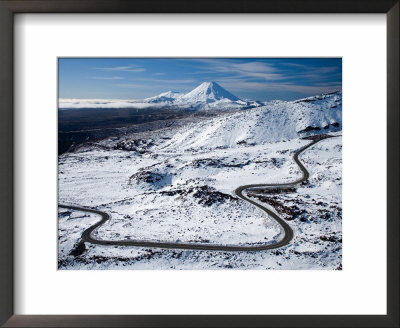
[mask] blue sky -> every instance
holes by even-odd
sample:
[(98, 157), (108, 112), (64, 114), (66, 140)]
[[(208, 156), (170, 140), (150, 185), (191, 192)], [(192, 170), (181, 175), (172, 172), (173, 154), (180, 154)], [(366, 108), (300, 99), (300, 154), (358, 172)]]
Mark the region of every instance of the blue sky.
[(208, 81), (214, 81), (241, 99), (266, 100), (280, 99), (291, 100), (323, 93), (341, 90), (342, 86), (342, 58), (208, 58), (180, 59), (156, 58), (59, 58), (59, 98), (104, 98), (139, 99), (156, 95), (169, 90), (181, 92), (188, 92), (203, 82)]

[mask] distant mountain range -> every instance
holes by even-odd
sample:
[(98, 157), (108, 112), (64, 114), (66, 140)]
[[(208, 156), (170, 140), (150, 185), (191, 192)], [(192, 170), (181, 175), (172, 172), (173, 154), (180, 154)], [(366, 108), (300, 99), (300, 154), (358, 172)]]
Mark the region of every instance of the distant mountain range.
[(225, 89), (216, 82), (204, 82), (188, 93), (181, 93), (174, 91), (170, 91), (164, 92), (156, 96), (147, 98), (140, 100), (101, 99), (59, 99), (59, 109), (86, 108), (135, 108), (158, 107), (169, 107), (196, 110), (218, 110), (245, 109), (262, 106), (263, 102), (255, 101), (242, 100)]
[[(263, 103), (259, 102), (240, 99), (214, 82), (205, 82), (186, 94), (173, 91), (164, 92), (156, 96), (140, 100), (60, 99), (59, 107), (63, 110), (59, 113), (61, 131), (70, 131), (81, 130), (85, 124), (90, 127), (97, 126), (96, 133), (104, 126), (111, 126), (117, 122), (128, 124), (132, 124), (171, 119), (177, 120), (189, 117), (196, 122), (195, 117), (209, 117), (213, 119), (201, 120), (195, 124), (188, 124), (185, 128), (188, 133), (177, 134), (177, 139), (171, 139), (171, 146), (181, 149), (190, 149), (198, 146), (211, 147), (233, 147), (245, 142), (257, 144), (291, 139), (312, 134), (318, 134), (341, 131), (342, 127), (342, 91), (323, 94), (291, 101), (276, 100)], [(77, 141), (67, 138), (66, 144), (69, 148), (71, 143)], [(199, 111), (197, 116), (191, 115), (191, 111)], [(94, 108), (105, 109), (99, 114)], [(225, 115), (216, 115), (220, 110)], [(84, 113), (74, 109), (83, 109)]]

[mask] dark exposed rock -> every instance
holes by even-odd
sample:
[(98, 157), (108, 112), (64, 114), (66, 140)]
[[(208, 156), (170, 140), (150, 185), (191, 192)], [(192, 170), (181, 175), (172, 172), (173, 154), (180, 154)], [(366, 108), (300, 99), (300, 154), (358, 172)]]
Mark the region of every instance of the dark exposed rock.
[(208, 167), (217, 168), (236, 167), (241, 168), (250, 164), (250, 160), (247, 161), (243, 163), (237, 163), (233, 162), (229, 163), (225, 163), (222, 159), (205, 158), (203, 159), (199, 159), (192, 162), (193, 167), (195, 168)]
[(199, 159), (192, 162), (192, 164), (194, 168), (207, 167), (219, 168), (224, 167), (221, 160), (217, 159), (205, 158), (207, 159)]
[(279, 168), (283, 165), (284, 161), (284, 159), (280, 158), (273, 158), (275, 157), (271, 158), (271, 161), (273, 165)]
[(117, 143), (113, 148), (113, 149), (117, 150), (134, 151), (140, 153), (145, 153), (148, 149), (149, 148), (154, 145), (154, 143), (152, 139), (144, 140), (146, 139), (135, 139), (131, 140), (122, 140)]
[(335, 92), (328, 93), (318, 96), (311, 97), (294, 101), (294, 103), (312, 103), (318, 101), (323, 100), (332, 95), (340, 93), (337, 91)]
[(226, 201), (236, 201), (237, 199), (228, 194), (223, 193), (215, 190), (214, 188), (207, 186), (203, 186), (199, 187), (195, 187), (195, 191), (192, 196), (199, 199), (198, 203), (203, 205), (206, 206), (210, 206), (216, 203), (223, 203)]
[(187, 189), (179, 189), (163, 191), (159, 192), (163, 195), (170, 196), (182, 195), (180, 196), (186, 196), (190, 194), (195, 198), (198, 199), (198, 203), (206, 206), (210, 206), (216, 203), (223, 203), (226, 201), (237, 201), (237, 198), (231, 196), (231, 195), (227, 194), (217, 191), (213, 188), (208, 186), (202, 186), (198, 187), (191, 187)]
[(162, 177), (160, 174), (154, 173), (150, 171), (144, 171), (136, 173), (130, 177), (135, 180), (136, 180), (137, 183), (142, 182), (153, 183), (162, 179)]
[(86, 247), (84, 242), (82, 241), (80, 241), (74, 248), (70, 253), (69, 255), (71, 255), (75, 257), (81, 255), (86, 251)]
[(130, 183), (134, 182), (137, 184), (142, 183), (146, 183), (154, 185), (159, 187), (167, 185), (171, 183), (171, 175), (164, 173), (146, 170), (140, 170), (134, 174), (130, 177)]
[(337, 242), (342, 243), (342, 238), (336, 237), (338, 236), (331, 235), (329, 236), (325, 235), (321, 235), (320, 238), (320, 240), (324, 241), (333, 242)]
[(313, 135), (304, 137), (301, 139), (305, 140), (309, 140), (318, 141), (328, 138), (332, 137), (328, 134), (316, 134), (318, 135)]
[(305, 133), (311, 131), (320, 131), (321, 129), (320, 127), (308, 126), (304, 129), (297, 132), (300, 133)]
[(186, 190), (182, 189), (179, 189), (163, 191), (159, 192), (163, 195), (171, 196), (180, 195), (188, 195), (188, 194), (193, 192), (193, 188), (190, 188)]
[(316, 101), (318, 99), (313, 98), (311, 99), (304, 99), (295, 101), (294, 103), (311, 103)]
[(252, 197), (257, 195), (260, 194), (276, 194), (292, 192), (296, 192), (296, 188), (294, 187), (264, 187), (266, 188), (261, 188), (251, 189), (248, 191), (248, 195)]
[[(131, 262), (143, 260), (148, 260), (155, 257), (159, 256), (161, 252), (150, 250), (146, 250), (145, 252), (137, 256), (131, 258), (129, 257), (125, 257), (119, 256), (115, 257), (111, 256), (110, 257), (98, 255), (96, 255), (88, 257), (77, 257), (75, 260), (76, 262), (84, 264), (91, 264), (95, 263), (100, 264), (106, 262), (116, 262), (116, 264), (120, 263), (125, 264)], [(59, 261), (59, 268), (63, 266), (67, 266), (67, 263), (62, 263), (66, 261)]]
[(275, 209), (278, 213), (280, 215), (286, 220), (290, 221), (295, 219), (308, 213), (306, 211), (305, 209), (299, 209), (298, 205), (290, 206), (285, 206), (280, 202), (277, 199), (277, 197), (272, 196), (266, 196), (258, 194), (252, 194), (251, 196), (258, 199), (262, 202), (266, 203), (274, 207)]

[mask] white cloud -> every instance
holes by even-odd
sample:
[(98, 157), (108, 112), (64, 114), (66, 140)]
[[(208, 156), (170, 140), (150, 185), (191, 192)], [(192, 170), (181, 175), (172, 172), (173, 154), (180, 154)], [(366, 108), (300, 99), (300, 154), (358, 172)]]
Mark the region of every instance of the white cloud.
[(117, 86), (125, 88), (139, 88), (143, 86), (140, 84), (129, 83), (125, 83), (123, 84), (117, 84)]
[(218, 60), (218, 61), (210, 59), (198, 59), (197, 61), (201, 62), (208, 65), (208, 67), (199, 69), (201, 70), (195, 73), (201, 74), (206, 73), (222, 73), (229, 74), (233, 78), (238, 78), (245, 79), (254, 78), (267, 80), (280, 80), (288, 78), (286, 75), (280, 73), (273, 65), (258, 61), (242, 63), (233, 62), (228, 60)]
[(174, 80), (169, 80), (159, 79), (155, 79), (151, 81), (162, 83), (177, 84), (183, 84), (192, 83), (196, 82), (196, 80), (188, 79), (184, 79), (178, 80), (180, 79)]
[(142, 67), (134, 66), (130, 65), (132, 66), (126, 66), (108, 67), (97, 67), (93, 69), (108, 71), (115, 71), (134, 72), (142, 72), (147, 70)]
[(114, 76), (112, 77), (91, 77), (92, 79), (103, 80), (120, 80), (124, 78), (122, 77)]
[(245, 81), (238, 79), (231, 79), (222, 79), (218, 81), (223, 87), (234, 93), (237, 92), (255, 92), (265, 92), (266, 94), (271, 91), (276, 92), (285, 91), (289, 92), (293, 92), (312, 95), (337, 91), (342, 89), (341, 83), (321, 83), (314, 85), (304, 85), (288, 83), (271, 83), (259, 82)]

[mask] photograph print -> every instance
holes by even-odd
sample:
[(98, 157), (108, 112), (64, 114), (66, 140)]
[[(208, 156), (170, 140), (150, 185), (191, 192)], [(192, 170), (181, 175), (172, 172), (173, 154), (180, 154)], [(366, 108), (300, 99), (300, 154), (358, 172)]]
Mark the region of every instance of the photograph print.
[(342, 58), (58, 58), (58, 232), (58, 270), (192, 270), (255, 270), (342, 270)]

